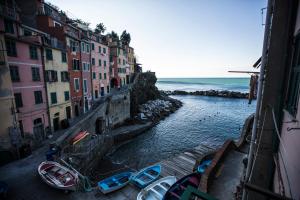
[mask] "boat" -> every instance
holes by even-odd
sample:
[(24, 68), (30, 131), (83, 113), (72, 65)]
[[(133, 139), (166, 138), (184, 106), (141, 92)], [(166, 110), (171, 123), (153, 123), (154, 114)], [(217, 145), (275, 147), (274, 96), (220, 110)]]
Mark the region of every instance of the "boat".
[(71, 141), (72, 144), (74, 145), (81, 141), (82, 140), (87, 136), (89, 135), (89, 132), (85, 131), (80, 131), (76, 136), (75, 135)]
[(198, 173), (203, 174), (208, 166), (211, 164), (212, 160), (206, 160), (204, 161), (198, 166), (197, 171)]
[(55, 187), (53, 188), (61, 189), (67, 191), (75, 191), (76, 189), (77, 184), (78, 180), (78, 174), (67, 168), (56, 162), (50, 161), (45, 161), (40, 164), (38, 168), (38, 172), (44, 182), (50, 186)]
[(98, 181), (98, 186), (100, 190), (103, 194), (106, 194), (117, 190), (122, 188), (128, 184), (132, 175), (133, 175), (133, 172), (124, 172), (119, 174), (118, 174), (105, 179), (99, 182)]
[(163, 197), (168, 190), (176, 181), (176, 177), (174, 176), (169, 176), (160, 179), (147, 186), (147, 187), (141, 190), (137, 197), (137, 200), (162, 200), (163, 198)]
[(195, 188), (198, 188), (200, 181), (201, 175), (198, 173), (192, 173), (182, 178), (172, 185), (166, 193), (163, 199), (164, 200), (176, 200), (181, 198), (181, 196), (189, 185)]
[(161, 166), (159, 165), (154, 165), (145, 168), (141, 170), (133, 176), (131, 180), (134, 184), (140, 188), (143, 188), (155, 181), (159, 176), (161, 172)]

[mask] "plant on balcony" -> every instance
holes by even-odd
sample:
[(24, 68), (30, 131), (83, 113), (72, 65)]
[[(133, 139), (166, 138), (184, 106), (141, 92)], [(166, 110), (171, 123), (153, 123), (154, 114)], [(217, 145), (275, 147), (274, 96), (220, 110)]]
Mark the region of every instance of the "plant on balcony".
[(129, 45), (131, 40), (131, 38), (130, 33), (127, 33), (125, 29), (122, 33), (121, 37), (121, 41), (123, 45)]
[(103, 23), (100, 23), (96, 25), (95, 32), (96, 34), (100, 34), (105, 32), (106, 28)]

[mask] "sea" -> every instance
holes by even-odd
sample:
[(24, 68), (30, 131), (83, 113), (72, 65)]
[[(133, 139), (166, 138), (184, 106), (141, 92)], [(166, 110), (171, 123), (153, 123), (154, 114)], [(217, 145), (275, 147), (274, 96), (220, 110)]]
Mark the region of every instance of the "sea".
[[(233, 139), (237, 140), (240, 136), (241, 130), (245, 120), (248, 116), (255, 112), (255, 101), (248, 105), (248, 99), (235, 99), (218, 97), (196, 96), (187, 95), (185, 96), (176, 95), (171, 97), (178, 99), (183, 102), (183, 106), (177, 111), (158, 123), (157, 125), (131, 141), (123, 145), (108, 157), (113, 163), (125, 165), (134, 169), (140, 168), (159, 161), (165, 159), (169, 158), (187, 150), (191, 149), (201, 144), (214, 148), (220, 147), (226, 139)], [(226, 90), (244, 92), (248, 92), (249, 86), (249, 78), (159, 78), (156, 85), (161, 90), (183, 90), (187, 91), (206, 90), (214, 89), (215, 90)]]

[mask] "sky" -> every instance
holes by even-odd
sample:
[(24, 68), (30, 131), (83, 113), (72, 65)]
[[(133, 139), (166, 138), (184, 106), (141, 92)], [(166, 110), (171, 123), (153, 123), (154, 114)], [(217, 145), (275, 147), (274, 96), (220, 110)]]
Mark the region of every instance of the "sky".
[(253, 71), (252, 66), (261, 55), (262, 49), (264, 29), (261, 11), (267, 4), (266, 0), (83, 0), (45, 0), (57, 6), (62, 10), (67, 11), (71, 17), (75, 17), (90, 23), (90, 28), (94, 29), (96, 25), (101, 22), (106, 26), (107, 32), (116, 31), (120, 36), (124, 29), (131, 34), (131, 41), (130, 45), (134, 48), (139, 62), (143, 67), (143, 72), (148, 70), (155, 71), (158, 78), (172, 77), (176, 78), (183, 77), (246, 77), (249, 75), (228, 73), (229, 70), (236, 70)]

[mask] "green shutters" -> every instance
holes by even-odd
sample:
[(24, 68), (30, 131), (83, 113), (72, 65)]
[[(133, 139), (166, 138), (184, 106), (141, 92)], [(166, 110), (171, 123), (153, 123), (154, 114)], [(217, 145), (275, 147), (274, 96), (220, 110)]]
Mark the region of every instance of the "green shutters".
[(56, 92), (52, 92), (50, 93), (51, 99), (51, 104), (56, 104), (57, 102), (57, 97)]
[(39, 104), (43, 103), (42, 92), (43, 91), (34, 91), (35, 103), (35, 104)]
[(53, 56), (52, 51), (51, 49), (46, 49), (46, 59), (49, 60), (53, 60)]
[(23, 105), (22, 101), (22, 97), (21, 93), (14, 93), (15, 100), (16, 108), (22, 107)]
[(95, 58), (92, 58), (92, 65), (95, 65)]
[(102, 79), (102, 73), (99, 73), (99, 79)]
[(68, 101), (70, 98), (69, 91), (64, 91), (64, 97), (65, 101)]
[(67, 61), (67, 59), (66, 52), (61, 52), (62, 62), (66, 63)]
[(104, 60), (104, 67), (106, 67), (106, 60)]
[(35, 46), (29, 46), (30, 56), (31, 59), (37, 60), (38, 58), (38, 54), (37, 47)]
[(94, 72), (91, 74), (93, 75), (93, 79), (96, 79), (96, 73)]
[(31, 67), (32, 75), (32, 81), (40, 81), (40, 77), (39, 68), (37, 67)]
[(102, 62), (100, 58), (99, 61), (99, 66), (102, 66)]
[(20, 81), (19, 70), (18, 71), (18, 66), (9, 66), (10, 70), (10, 74), (12, 82), (16, 82)]
[(98, 49), (99, 53), (101, 53), (101, 46), (99, 46)]
[(104, 78), (106, 81), (106, 73), (104, 73)]
[(14, 32), (14, 26), (13, 21), (9, 20), (4, 19), (6, 20), (4, 20), (5, 32), (7, 33), (14, 34), (15, 30)]
[(297, 112), (298, 104), (299, 100), (300, 80), (300, 36), (299, 34), (296, 38), (294, 51), (293, 56), (289, 82), (288, 94), (287, 105), (287, 110), (294, 116), (296, 116)]
[(6, 39), (5, 41), (6, 45), (6, 48), (7, 56), (17, 57), (17, 56), (16, 42), (15, 41), (10, 39)]

